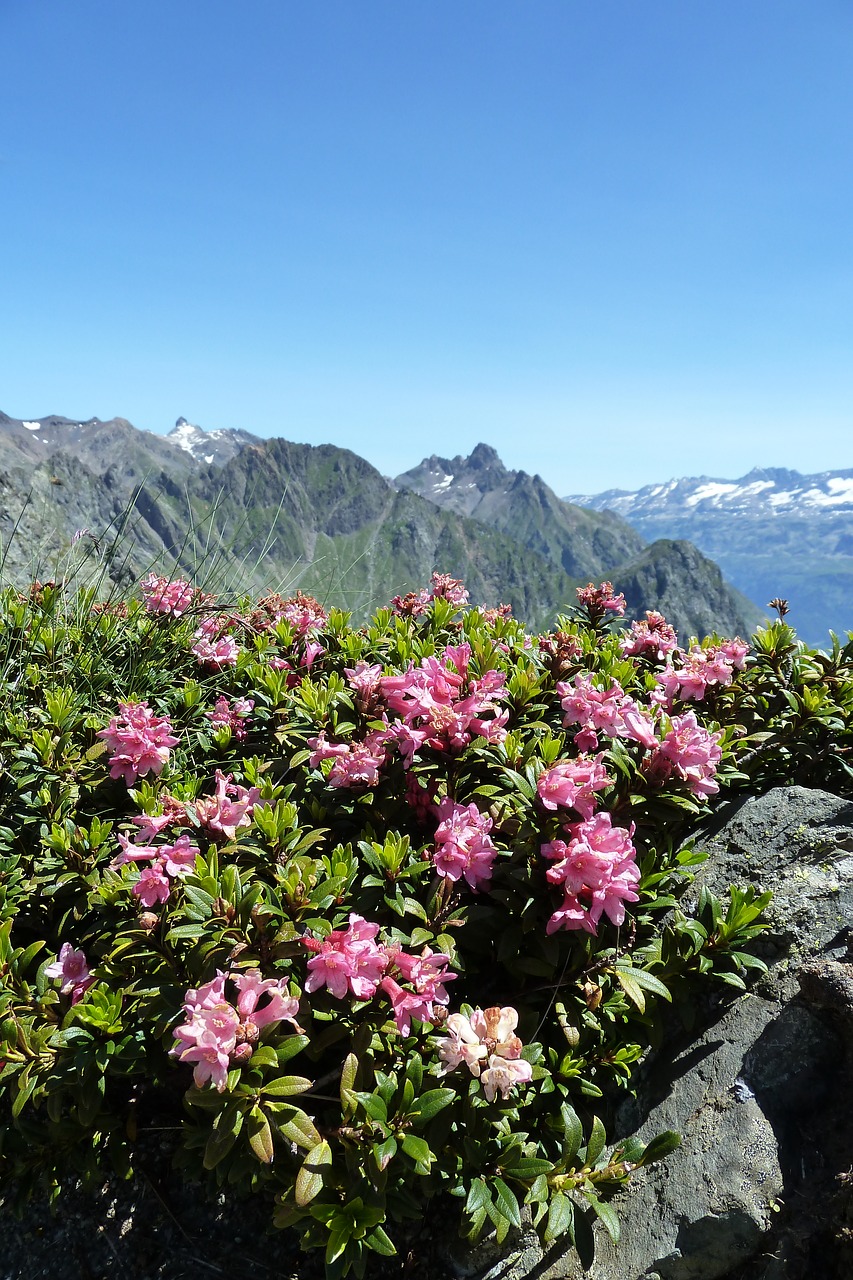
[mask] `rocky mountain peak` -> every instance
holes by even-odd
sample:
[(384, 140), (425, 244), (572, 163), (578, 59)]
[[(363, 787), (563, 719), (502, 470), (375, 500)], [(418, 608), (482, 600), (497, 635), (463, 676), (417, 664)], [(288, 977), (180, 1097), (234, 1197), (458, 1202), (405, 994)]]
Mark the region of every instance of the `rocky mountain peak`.
[(496, 450), (491, 446), (484, 443), (478, 443), (467, 459), (460, 459), (465, 467), (474, 470), (482, 471), (496, 469), (503, 473), (506, 469)]

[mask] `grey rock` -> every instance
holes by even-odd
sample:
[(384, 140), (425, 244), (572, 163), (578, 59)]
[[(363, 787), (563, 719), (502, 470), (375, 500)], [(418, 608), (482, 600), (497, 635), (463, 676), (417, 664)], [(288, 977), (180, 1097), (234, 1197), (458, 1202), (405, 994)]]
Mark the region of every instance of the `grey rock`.
[(844, 1238), (832, 1232), (847, 1210), (839, 1200), (838, 1177), (853, 1161), (853, 1123), (849, 1117), (850, 1045), (853, 1040), (853, 967), (846, 963), (848, 928), (853, 925), (853, 804), (826, 793), (792, 786), (728, 805), (696, 843), (711, 854), (696, 880), (722, 896), (731, 882), (774, 890), (769, 929), (758, 944), (769, 970), (751, 993), (714, 1012), (709, 1025), (693, 1037), (676, 1036), (640, 1071), (636, 1097), (625, 1102), (617, 1117), (616, 1139), (635, 1133), (645, 1141), (667, 1128), (682, 1133), (682, 1146), (659, 1166), (640, 1172), (615, 1202), (623, 1235), (617, 1248), (599, 1228), (593, 1270), (584, 1274), (573, 1252), (556, 1247), (535, 1257), (528, 1239), (515, 1243), (502, 1271), (494, 1264), (477, 1275), (495, 1280), (581, 1280), (720, 1280), (807, 1280), (848, 1275)]

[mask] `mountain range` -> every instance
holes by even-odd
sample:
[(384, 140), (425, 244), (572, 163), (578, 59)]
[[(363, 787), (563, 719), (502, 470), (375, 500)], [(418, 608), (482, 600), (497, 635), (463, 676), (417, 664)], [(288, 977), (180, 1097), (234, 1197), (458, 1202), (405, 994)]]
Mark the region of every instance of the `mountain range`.
[(111, 581), (125, 589), (151, 566), (170, 573), (194, 574), (200, 585), (219, 590), (305, 590), (362, 618), (395, 595), (422, 588), (435, 568), (464, 580), (475, 602), (508, 604), (532, 626), (549, 625), (558, 611), (573, 602), (575, 585), (609, 578), (625, 595), (633, 617), (655, 607), (666, 613), (681, 635), (747, 632), (762, 616), (753, 603), (726, 585), (717, 566), (684, 540), (660, 539), (650, 545), (621, 515), (564, 502), (539, 477), (507, 470), (493, 449), (480, 444), (468, 458), (430, 459), (392, 481), (356, 454), (330, 445), (312, 446), (259, 437), (241, 430), (205, 431), (181, 417), (167, 436), (139, 430), (125, 419), (79, 421), (55, 415), (25, 421), (0, 414), (0, 533), (4, 580), (13, 582), (68, 573), (82, 554)]
[(788, 599), (792, 624), (808, 643), (826, 648), (830, 629), (842, 635), (853, 628), (853, 469), (806, 475), (786, 469), (755, 469), (738, 480), (724, 480), (705, 476), (673, 480), (632, 491), (610, 490), (593, 496), (573, 495), (564, 501), (601, 513), (608, 511), (622, 516), (642, 537), (688, 539), (719, 564), (727, 578), (751, 599), (764, 603), (775, 597)]

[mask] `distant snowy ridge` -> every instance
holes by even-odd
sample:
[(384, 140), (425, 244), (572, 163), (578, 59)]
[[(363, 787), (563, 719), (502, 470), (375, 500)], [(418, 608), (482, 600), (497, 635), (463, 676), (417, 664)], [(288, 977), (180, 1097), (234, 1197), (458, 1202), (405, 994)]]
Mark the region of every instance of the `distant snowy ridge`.
[(574, 495), (565, 497), (565, 501), (600, 510), (613, 510), (628, 519), (637, 514), (658, 514), (666, 510), (705, 510), (722, 509), (758, 512), (764, 509), (769, 516), (783, 508), (787, 512), (820, 508), (853, 509), (853, 469), (806, 475), (791, 470), (757, 468), (745, 476), (733, 481), (703, 476), (670, 480), (666, 483), (646, 486), (636, 491), (609, 490), (596, 495)]
[(736, 481), (705, 476), (675, 479), (634, 491), (610, 490), (599, 494), (569, 497), (565, 500), (593, 510), (616, 512), (646, 538), (686, 538), (720, 565), (727, 578), (748, 597), (762, 604), (777, 596), (789, 600), (793, 625), (808, 643), (826, 647), (830, 629), (840, 635), (853, 630), (853, 469), (837, 470), (805, 475), (787, 469), (757, 468)]

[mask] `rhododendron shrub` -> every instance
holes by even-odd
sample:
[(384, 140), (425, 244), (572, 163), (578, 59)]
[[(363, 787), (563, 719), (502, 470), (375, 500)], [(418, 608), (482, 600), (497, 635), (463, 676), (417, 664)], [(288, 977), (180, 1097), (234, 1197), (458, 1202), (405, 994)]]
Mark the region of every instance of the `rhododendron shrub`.
[(849, 793), (850, 646), (827, 655), (806, 651), (781, 620), (746, 642), (718, 637), (682, 644), (659, 613), (626, 624), (623, 599), (610, 584), (585, 586), (551, 633), (531, 637), (507, 609), (473, 609), (460, 582), (438, 574), (428, 589), (396, 600), (364, 627), (302, 595), (219, 602), (182, 579), (147, 577), (136, 600), (103, 603), (50, 586), (2, 597), (4, 685), (0, 786), (0, 1176), (4, 1194), (24, 1196), (63, 1179), (133, 1172), (138, 1134), (170, 1135), (185, 1175), (266, 1198), (275, 1224), (296, 1229), (304, 1247), (324, 1249), (329, 1275), (364, 1274), (372, 1255), (391, 1255), (428, 1198), (445, 1195), (463, 1235), (506, 1234), (526, 1206), (546, 1241), (565, 1235), (589, 1265), (595, 1217), (615, 1232), (611, 1193), (677, 1140), (605, 1146), (603, 1127), (637, 1063), (653, 1046), (659, 1005), (718, 978), (721, 990), (743, 987), (767, 894), (734, 888), (726, 904), (705, 893), (688, 909), (691, 867), (702, 858), (686, 838), (711, 805), (733, 789), (816, 778)]

